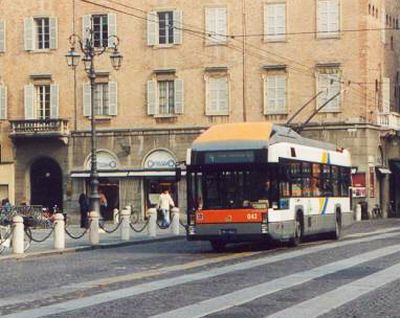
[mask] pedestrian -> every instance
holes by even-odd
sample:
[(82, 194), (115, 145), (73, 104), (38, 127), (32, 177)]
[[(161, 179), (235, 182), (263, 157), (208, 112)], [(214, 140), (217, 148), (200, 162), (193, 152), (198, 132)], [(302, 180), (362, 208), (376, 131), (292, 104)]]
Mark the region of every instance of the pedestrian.
[(81, 217), (80, 220), (80, 224), (81, 228), (88, 228), (88, 220), (89, 206), (89, 202), (88, 198), (85, 193), (81, 193), (79, 197), (80, 213)]
[(170, 207), (174, 207), (175, 206), (174, 202), (167, 189), (164, 189), (160, 195), (159, 200), (158, 207), (161, 211), (162, 218), (161, 225), (162, 226), (169, 226), (170, 220), (169, 213)]
[(104, 193), (103, 191), (100, 191), (99, 201), (100, 207), (100, 213), (103, 220), (105, 220), (107, 212), (108, 202), (107, 203), (107, 198)]

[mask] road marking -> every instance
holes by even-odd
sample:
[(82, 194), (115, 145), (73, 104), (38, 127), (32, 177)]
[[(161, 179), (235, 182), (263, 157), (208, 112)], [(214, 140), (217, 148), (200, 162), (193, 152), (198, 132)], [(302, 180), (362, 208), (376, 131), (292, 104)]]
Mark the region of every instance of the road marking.
[[(374, 251), (361, 254), (350, 258), (328, 264), (309, 270), (297, 273), (233, 292), (206, 300), (165, 313), (153, 316), (150, 318), (197, 318), (202, 317), (243, 304), (268, 295), (303, 284), (317, 278), (331, 274), (353, 267), (372, 260), (400, 252), (400, 245), (398, 244), (382, 248)], [(297, 314), (280, 317), (298, 317)]]
[(399, 231), (399, 227), (390, 227), (392, 228), (387, 228), (370, 232), (365, 232), (350, 234), (345, 236), (346, 239), (352, 238), (365, 237), (370, 235), (374, 235), (378, 234), (387, 233), (395, 231)]
[(400, 279), (400, 264), (396, 264), (388, 268), (360, 279), (319, 296), (306, 301), (271, 315), (267, 318), (285, 318), (289, 317), (304, 318), (316, 318), (358, 298), (365, 294), (373, 291), (392, 282)]
[(231, 255), (226, 255), (194, 261), (188, 263), (175, 265), (167, 267), (140, 272), (99, 279), (86, 282), (73, 284), (43, 291), (39, 295), (37, 292), (24, 294), (13, 297), (5, 297), (0, 300), (0, 307), (18, 304), (21, 303), (23, 298), (24, 303), (36, 301), (40, 299), (44, 299), (48, 297), (62, 296), (67, 294), (76, 292), (91, 288), (104, 287), (111, 284), (130, 281), (158, 276), (183, 270), (187, 270), (203, 266), (215, 264), (222, 262), (253, 256), (263, 252), (243, 252)]
[[(244, 270), (302, 256), (339, 247), (350, 245), (398, 236), (400, 233), (389, 233), (373, 237), (369, 236), (364, 238), (340, 242), (329, 243), (324, 245), (308, 247), (299, 250), (295, 250), (284, 254), (274, 255), (269, 255), (260, 259), (252, 260), (208, 270), (202, 271), (195, 273), (183, 275), (176, 277), (158, 280), (126, 288), (94, 295), (34, 309), (24, 311), (8, 315), (2, 317), (15, 318), (29, 318), (42, 317), (48, 315), (61, 313), (81, 309), (100, 304), (158, 290), (170, 287), (174, 287), (183, 284), (210, 278), (225, 274), (231, 273), (237, 271)], [(25, 301), (24, 294), (18, 296)]]

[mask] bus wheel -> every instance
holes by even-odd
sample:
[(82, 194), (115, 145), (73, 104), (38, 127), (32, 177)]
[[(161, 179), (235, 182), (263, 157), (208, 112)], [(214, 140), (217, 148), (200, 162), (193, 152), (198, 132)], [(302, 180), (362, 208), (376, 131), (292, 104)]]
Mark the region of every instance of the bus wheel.
[(341, 236), (341, 222), (342, 224), (341, 219), (341, 215), (340, 211), (337, 211), (335, 214), (335, 226), (334, 230), (331, 234), (331, 238), (335, 240), (339, 240)]
[(225, 243), (219, 240), (212, 240), (214, 241), (210, 241), (212, 248), (215, 252), (220, 252), (224, 251), (225, 245)]
[(289, 244), (287, 244), (291, 247), (295, 247), (299, 245), (302, 239), (303, 233), (303, 227), (300, 213), (297, 213), (296, 217), (295, 224), (294, 236), (289, 240)]

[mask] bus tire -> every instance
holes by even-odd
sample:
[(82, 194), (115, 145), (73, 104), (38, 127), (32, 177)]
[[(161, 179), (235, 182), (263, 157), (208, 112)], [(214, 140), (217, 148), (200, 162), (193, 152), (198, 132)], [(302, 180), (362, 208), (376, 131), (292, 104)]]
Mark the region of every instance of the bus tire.
[(223, 252), (225, 248), (225, 246), (226, 244), (220, 240), (212, 240), (211, 242), (210, 240), (211, 247), (212, 245), (212, 249), (216, 252)]
[(303, 236), (303, 225), (302, 214), (300, 211), (296, 213), (295, 228), (293, 237), (289, 240), (288, 245), (291, 247), (295, 247), (299, 245), (302, 240)]
[(334, 230), (330, 235), (333, 240), (339, 240), (341, 236), (341, 231), (342, 223), (341, 214), (340, 210), (337, 210), (335, 214), (335, 225)]

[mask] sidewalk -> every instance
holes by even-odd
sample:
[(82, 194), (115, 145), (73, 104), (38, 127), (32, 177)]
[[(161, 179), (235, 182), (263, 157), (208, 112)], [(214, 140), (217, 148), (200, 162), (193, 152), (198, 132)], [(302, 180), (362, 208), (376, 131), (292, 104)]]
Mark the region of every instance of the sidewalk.
[[(35, 257), (47, 255), (69, 253), (79, 251), (122, 246), (148, 243), (162, 241), (182, 239), (185, 237), (185, 229), (180, 225), (180, 235), (178, 236), (173, 234), (171, 227), (167, 229), (163, 229), (157, 228), (157, 237), (149, 237), (146, 227), (141, 233), (136, 233), (131, 229), (129, 241), (122, 241), (120, 237), (120, 228), (110, 234), (100, 229), (99, 234), (100, 240), (99, 244), (94, 246), (89, 243), (89, 231), (80, 239), (74, 239), (65, 233), (65, 249), (61, 250), (54, 249), (53, 245), (54, 243), (53, 234), (43, 242), (39, 243), (32, 241), (30, 247), (21, 255), (14, 255), (11, 248), (7, 248), (4, 252), (0, 254), (0, 261), (8, 259), (14, 259), (30, 257)], [(32, 229), (32, 235), (33, 239), (40, 240), (46, 237), (51, 230), (49, 229)], [(73, 236), (80, 236), (85, 230), (80, 228), (78, 225), (71, 225), (66, 228)], [(105, 229), (109, 231), (115, 229), (117, 225), (110, 223), (105, 223)], [(143, 222), (139, 224), (135, 224), (135, 229), (140, 229), (145, 225)]]

